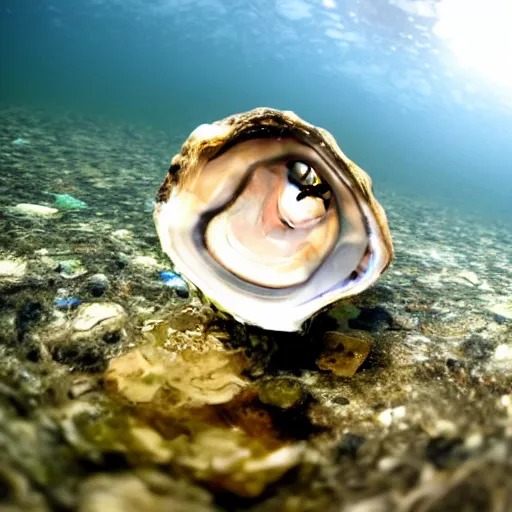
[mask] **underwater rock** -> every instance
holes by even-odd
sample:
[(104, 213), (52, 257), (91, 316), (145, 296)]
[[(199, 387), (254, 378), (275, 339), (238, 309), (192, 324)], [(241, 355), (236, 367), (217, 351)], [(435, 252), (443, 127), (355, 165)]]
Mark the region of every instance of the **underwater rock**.
[(440, 436), (430, 439), (425, 449), (425, 455), (437, 468), (444, 469), (460, 465), (464, 460), (468, 458), (468, 454), (464, 447), (463, 439), (456, 437), (449, 437)]
[(0, 262), (0, 279), (12, 279), (17, 280), (23, 278), (26, 273), (27, 267), (26, 262), (20, 260), (2, 259)]
[(508, 302), (501, 303), (493, 305), (488, 310), (493, 313), (501, 320), (512, 321), (512, 299)]
[(117, 239), (129, 239), (133, 237), (133, 235), (131, 231), (127, 229), (122, 228), (112, 232), (112, 236)]
[(103, 326), (115, 327), (119, 328), (125, 323), (127, 316), (123, 307), (116, 303), (111, 303), (106, 302), (102, 303), (93, 303), (81, 305), (78, 309), (71, 326), (74, 331), (89, 331), (99, 324)]
[(304, 121), (292, 112), (260, 108), (238, 114), (194, 130), (172, 161), (166, 178), (159, 191), (154, 216), (161, 245), (182, 276), (198, 288), (207, 299), (239, 321), (275, 331), (299, 331), (304, 322), (320, 310), (342, 298), (358, 294), (374, 283), (389, 265), (393, 254), (393, 248), (385, 213), (373, 194), (371, 180), (365, 172), (343, 154), (331, 134)]
[(480, 284), (480, 280), (476, 273), (472, 271), (471, 271), (466, 270), (461, 272), (458, 276), (474, 286), (478, 286)]
[(216, 508), (211, 505), (211, 497), (208, 492), (181, 480), (174, 480), (166, 474), (149, 469), (139, 470), (136, 474), (128, 473), (113, 474), (103, 473), (97, 474), (84, 481), (80, 486), (77, 512), (190, 512), (215, 512)]
[(337, 448), (336, 456), (337, 458), (344, 457), (348, 457), (354, 460), (356, 459), (359, 450), (366, 440), (363, 436), (350, 433), (346, 433), (342, 438)]
[(59, 213), (59, 209), (41, 205), (26, 203), (19, 203), (14, 207), (14, 211), (22, 214), (38, 216), (45, 217), (50, 217), (55, 215)]
[(295, 443), (273, 450), (266, 449), (257, 439), (250, 438), (244, 433), (236, 429), (207, 428), (193, 435), (188, 444), (181, 443), (182, 448), (181, 452), (176, 453), (175, 459), (178, 464), (190, 470), (196, 479), (208, 482), (210, 485), (243, 497), (257, 497), (264, 491), (267, 486), (281, 478), (289, 469), (298, 464), (305, 448), (304, 443)]
[(316, 362), (317, 366), (322, 370), (331, 371), (335, 376), (342, 377), (352, 377), (367, 357), (371, 348), (371, 341), (362, 337), (356, 338), (343, 333), (330, 331), (326, 333), (324, 338), (325, 348)]
[(140, 255), (133, 258), (132, 263), (138, 266), (149, 268), (155, 268), (160, 266), (157, 260), (153, 257), (149, 256)]
[(376, 418), (377, 422), (386, 427), (389, 427), (395, 424), (399, 423), (405, 418), (407, 410), (405, 406), (396, 406), (398, 407), (390, 408), (386, 409), (379, 413)]
[(87, 291), (94, 297), (100, 297), (105, 294), (109, 287), (109, 281), (106, 275), (99, 273), (100, 274), (95, 274), (88, 277), (86, 283), (85, 283)]
[(231, 351), (210, 350), (204, 353), (199, 353), (189, 349), (175, 352), (156, 347), (147, 346), (111, 360), (105, 376), (105, 383), (130, 402), (149, 402), (156, 398), (158, 391), (174, 390), (174, 398), (167, 405), (185, 404), (197, 406), (205, 404), (219, 404), (228, 402), (244, 388), (248, 385), (247, 379), (241, 377), (241, 373), (246, 363), (243, 355), (239, 352)]
[(170, 271), (160, 271), (160, 276), (164, 283), (168, 286), (175, 290), (177, 296), (181, 298), (188, 298), (189, 294), (189, 289), (187, 284), (185, 280), (180, 276)]
[(512, 369), (512, 345), (503, 343), (497, 346), (492, 357), (501, 364), (507, 365), (509, 369)]
[(288, 409), (296, 406), (303, 402), (306, 395), (305, 390), (301, 382), (297, 379), (286, 377), (276, 377), (262, 380), (258, 384), (258, 396), (261, 402), (267, 405), (278, 407), (282, 409)]
[(64, 312), (56, 311), (55, 321), (48, 325), (40, 334), (42, 340), (48, 348), (54, 360), (59, 362), (68, 364), (81, 371), (94, 372), (104, 371), (112, 354), (115, 350), (116, 344), (124, 340), (127, 335), (127, 326), (128, 316), (125, 310), (117, 303), (87, 303), (78, 305), (71, 319), (67, 320)]

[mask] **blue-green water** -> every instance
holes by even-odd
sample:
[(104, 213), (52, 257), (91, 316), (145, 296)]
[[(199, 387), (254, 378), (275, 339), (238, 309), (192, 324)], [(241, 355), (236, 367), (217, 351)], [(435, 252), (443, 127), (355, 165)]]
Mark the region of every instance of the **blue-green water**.
[(503, 1), (473, 1), (471, 10), (458, 0), (259, 0), (252, 2), (232, 0), (3, 0), (0, 4), (0, 96), (3, 106), (41, 107), (93, 114), (136, 125), (162, 128), (171, 135), (185, 138), (196, 125), (261, 105), (293, 110), (306, 120), (330, 129), (345, 152), (371, 174), (378, 186), (463, 209), (484, 217), (510, 222), (512, 215), (512, 68), (506, 54), (512, 44), (506, 33), (506, 16), (512, 14)]

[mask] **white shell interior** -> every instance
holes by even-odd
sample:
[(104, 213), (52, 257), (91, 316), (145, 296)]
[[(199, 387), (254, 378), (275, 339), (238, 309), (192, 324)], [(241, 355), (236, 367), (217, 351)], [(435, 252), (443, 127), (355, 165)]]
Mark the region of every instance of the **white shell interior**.
[[(162, 247), (181, 274), (221, 308), (242, 322), (277, 331), (298, 331), (305, 320), (324, 307), (340, 298), (356, 294), (368, 287), (378, 278), (387, 261), (387, 254), (382, 242), (378, 224), (370, 208), (338, 170), (318, 152), (292, 138), (272, 139), (254, 139), (239, 143), (205, 165), (186, 183), (173, 189), (167, 202), (156, 204), (155, 220)], [(298, 262), (294, 257), (301, 249), (288, 253), (289, 244), (281, 253), (278, 248), (283, 238), (275, 240), (263, 233), (261, 239), (249, 234), (258, 224), (261, 211), (256, 203), (242, 212), (248, 203), (239, 203), (241, 227), (233, 230), (237, 202), (253, 179), (259, 169), (269, 169), (290, 156), (311, 163), (316, 170), (323, 169), (322, 178), (332, 189), (334, 206), (327, 213), (335, 218), (334, 222), (316, 221), (304, 231), (310, 247)], [(287, 195), (294, 192), (285, 188), (279, 199), (289, 215), (299, 222), (315, 219), (315, 204), (303, 206), (298, 210)], [(250, 195), (249, 203), (257, 201), (257, 195)], [(284, 236), (296, 236), (296, 231), (292, 230)], [(233, 209), (230, 215), (225, 214), (228, 208)]]

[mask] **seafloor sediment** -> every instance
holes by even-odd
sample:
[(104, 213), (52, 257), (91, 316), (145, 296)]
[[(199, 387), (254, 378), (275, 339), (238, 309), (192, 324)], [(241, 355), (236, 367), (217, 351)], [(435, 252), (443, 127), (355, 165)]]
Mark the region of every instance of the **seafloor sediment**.
[(158, 511), (269, 510), (290, 511), (512, 511), (512, 224), (483, 222), (454, 210), (382, 190), (376, 193), (388, 212), (397, 258), (383, 279), (373, 289), (317, 317), (307, 335), (282, 335), (243, 327), (215, 313), (194, 295), (163, 281), (160, 273), (173, 267), (160, 250), (152, 219), (152, 198), (184, 133), (171, 137), (155, 130), (112, 124), (104, 120), (9, 107), (0, 112), (0, 500), (1, 510)]

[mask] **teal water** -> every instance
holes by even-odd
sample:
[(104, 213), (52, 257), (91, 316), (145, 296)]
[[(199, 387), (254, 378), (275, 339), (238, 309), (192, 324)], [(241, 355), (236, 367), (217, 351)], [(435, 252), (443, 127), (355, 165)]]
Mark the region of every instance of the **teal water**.
[(259, 0), (250, 3), (239, 0), (5, 0), (0, 3), (0, 105), (44, 108), (96, 115), (142, 127), (152, 126), (184, 139), (196, 125), (259, 106), (295, 110), (300, 116), (333, 132), (344, 151), (370, 173), (377, 185), (418, 198), (430, 200), (500, 222), (512, 223), (512, 66), (506, 56), (512, 44), (504, 27), (512, 25), (512, 12), (506, 1), (472, 2), (473, 10), (456, 0)]

